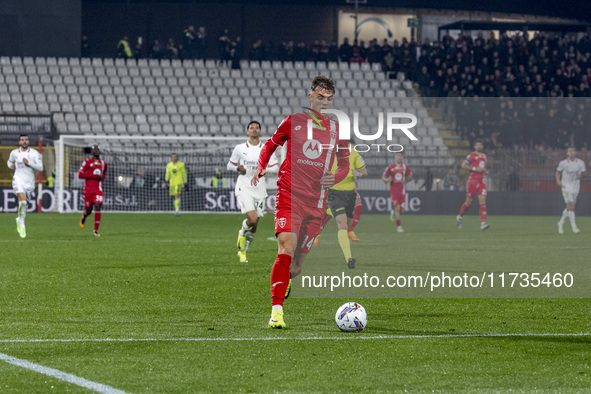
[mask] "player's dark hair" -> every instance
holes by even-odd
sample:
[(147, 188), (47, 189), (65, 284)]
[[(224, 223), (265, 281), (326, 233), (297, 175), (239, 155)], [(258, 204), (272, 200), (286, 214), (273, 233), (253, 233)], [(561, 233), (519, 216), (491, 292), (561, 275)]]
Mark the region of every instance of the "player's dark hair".
[(320, 87), (328, 91), (335, 92), (335, 85), (333, 80), (326, 76), (319, 75), (321, 76), (316, 76), (312, 82), (311, 89), (313, 92), (316, 88)]
[(262, 131), (262, 127), (260, 123), (261, 122), (256, 121), (252, 121), (250, 122), (249, 122), (247, 126), (247, 130), (248, 130), (251, 124), (257, 124)]
[(171, 156), (173, 156), (173, 155), (178, 157), (178, 154), (176, 153), (172, 153)]
[(477, 139), (474, 141), (474, 145), (478, 143), (480, 143), (484, 145), (483, 140), (481, 139)]
[(28, 134), (20, 134), (19, 139), (22, 137), (28, 137)]

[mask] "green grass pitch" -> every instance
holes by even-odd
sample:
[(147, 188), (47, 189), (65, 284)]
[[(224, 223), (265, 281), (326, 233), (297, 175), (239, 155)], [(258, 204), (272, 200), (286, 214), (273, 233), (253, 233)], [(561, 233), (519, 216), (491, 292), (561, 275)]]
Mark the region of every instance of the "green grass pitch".
[[(269, 273), (276, 254), (276, 243), (266, 239), (273, 235), (273, 216), (265, 216), (248, 254), (249, 262), (243, 265), (237, 262), (235, 243), (242, 216), (185, 214), (178, 218), (171, 215), (103, 214), (100, 239), (92, 237), (92, 217), (84, 230), (78, 227), (78, 214), (32, 214), (27, 217), (27, 239), (21, 240), (16, 233), (13, 214), (0, 214), (0, 352), (132, 393), (245, 392), (340, 392), (453, 391), (582, 392), (591, 390), (591, 335), (565, 335), (591, 332), (591, 304), (587, 298), (488, 299), (484, 298), (358, 298), (369, 313), (368, 327), (361, 333), (339, 333), (334, 322), (334, 311), (348, 299), (290, 298), (285, 305), (287, 330), (272, 330), (266, 327), (270, 314)], [(372, 239), (390, 242), (409, 265), (442, 259), (452, 261), (480, 255), (510, 259), (519, 255), (543, 262), (577, 259), (589, 261), (591, 219), (577, 218), (582, 234), (572, 235), (567, 222), (563, 236), (558, 236), (554, 217), (490, 217), (491, 231), (479, 232), (477, 216), (466, 216), (463, 230), (456, 230), (453, 216), (403, 216), (404, 234), (397, 234), (387, 216), (364, 215), (355, 231), (362, 241), (353, 245), (353, 252), (359, 251), (357, 272), (384, 253), (380, 246), (362, 247)], [(0, 393), (47, 392), (87, 392), (81, 387), (0, 361)], [(305, 264), (316, 264), (341, 260), (334, 220)]]

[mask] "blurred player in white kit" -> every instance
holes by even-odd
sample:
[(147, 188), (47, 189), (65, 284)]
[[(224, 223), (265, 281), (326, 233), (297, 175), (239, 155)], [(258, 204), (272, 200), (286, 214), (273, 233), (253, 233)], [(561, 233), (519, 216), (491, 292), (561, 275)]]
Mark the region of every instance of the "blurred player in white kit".
[(14, 171), (12, 186), (18, 200), (18, 215), (16, 219), (16, 223), (17, 231), (22, 239), (26, 237), (25, 220), (28, 202), (35, 187), (35, 175), (34, 170), (39, 171), (43, 170), (42, 156), (35, 150), (29, 147), (29, 140), (28, 135), (22, 134), (19, 138), (19, 148), (13, 150), (10, 154), (7, 164), (10, 169)]
[(567, 150), (567, 159), (561, 161), (558, 166), (556, 172), (556, 181), (558, 186), (561, 187), (566, 207), (564, 210), (561, 218), (557, 224), (559, 234), (563, 234), (563, 224), (568, 216), (572, 229), (575, 234), (580, 232), (575, 223), (575, 212), (574, 214), (576, 200), (580, 189), (580, 180), (586, 173), (586, 167), (583, 160), (576, 158), (576, 149), (570, 146)]

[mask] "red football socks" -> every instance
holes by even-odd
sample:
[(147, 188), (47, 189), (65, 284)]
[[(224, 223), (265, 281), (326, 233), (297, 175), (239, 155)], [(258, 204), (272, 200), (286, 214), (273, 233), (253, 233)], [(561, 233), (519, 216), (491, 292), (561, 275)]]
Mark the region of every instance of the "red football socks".
[(358, 222), (359, 221), (362, 210), (362, 204), (357, 204), (359, 205), (355, 205), (354, 212), (353, 216), (352, 223), (348, 231), (350, 232), (353, 231)]
[(286, 254), (279, 254), (274, 263), (271, 273), (271, 283), (272, 305), (283, 305), (285, 295), (290, 279), (290, 274), (291, 256)]
[(101, 212), (99, 211), (95, 211), (94, 216), (95, 221), (94, 226), (94, 230), (97, 231), (98, 231), (100, 224), (101, 216)]
[(459, 215), (461, 217), (463, 216), (466, 211), (469, 207), (470, 206), (465, 203), (464, 203), (461, 208)]
[(486, 205), (484, 204), (482, 205), (480, 205), (480, 209), (479, 211), (482, 224), (483, 223), (486, 221), (487, 211)]

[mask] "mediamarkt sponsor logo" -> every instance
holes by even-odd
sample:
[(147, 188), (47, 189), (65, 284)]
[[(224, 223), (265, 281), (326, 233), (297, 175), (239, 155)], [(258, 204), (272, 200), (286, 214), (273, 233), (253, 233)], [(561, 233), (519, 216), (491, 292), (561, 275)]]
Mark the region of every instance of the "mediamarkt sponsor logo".
[[(409, 130), (417, 125), (418, 121), (414, 114), (402, 112), (387, 112), (385, 117), (386, 119), (386, 139), (391, 142), (395, 130), (400, 130), (412, 141), (418, 141), (418, 138)], [(364, 134), (359, 131), (359, 116), (358, 112), (353, 112), (353, 130), (355, 137), (363, 141), (374, 141), (378, 139), (383, 135), (384, 127), (384, 112), (378, 113), (378, 129), (376, 133), (368, 135)], [(321, 109), (320, 114), (333, 114), (337, 117), (339, 124), (339, 139), (344, 140), (351, 140), (351, 133), (350, 120), (347, 114), (341, 110), (333, 109)], [(404, 147), (400, 144), (357, 144), (352, 147), (356, 152), (367, 152), (374, 148), (379, 152), (382, 148), (386, 151), (394, 153), (403, 151)], [(307, 124), (307, 139), (313, 141), (313, 120), (311, 117)], [(394, 123), (394, 119), (402, 119), (410, 119), (410, 123)], [(334, 147), (328, 144), (324, 144), (319, 146), (322, 149), (329, 149)], [(337, 150), (344, 149), (337, 146)], [(318, 124), (319, 122), (315, 117), (314, 119)], [(351, 151), (351, 147), (347, 148)]]

